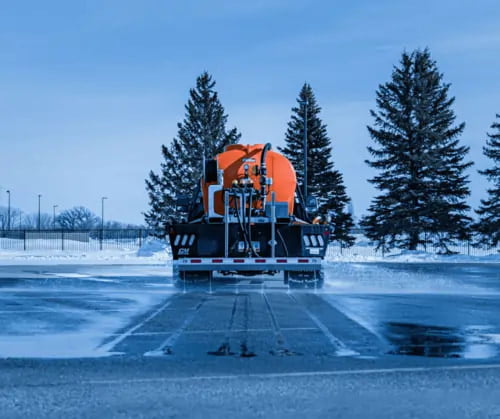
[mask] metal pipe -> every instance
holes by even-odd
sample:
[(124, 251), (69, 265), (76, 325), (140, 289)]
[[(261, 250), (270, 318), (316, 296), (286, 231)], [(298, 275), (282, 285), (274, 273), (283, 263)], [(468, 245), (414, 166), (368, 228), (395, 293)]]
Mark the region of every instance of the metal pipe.
[(41, 205), (40, 201), (42, 196), (41, 194), (38, 194), (38, 229), (40, 232), (41, 226)]
[(53, 230), (55, 230), (56, 218), (56, 208), (59, 206), (57, 205), (53, 205)]
[(103, 249), (104, 228), (104, 201), (109, 198), (105, 197), (102, 197), (101, 200), (101, 229), (100, 248), (101, 252)]
[(9, 230), (10, 232), (11, 226), (11, 194), (10, 190), (7, 190), (6, 192), (8, 195), (8, 215), (7, 226), (7, 230)]
[(275, 214), (275, 191), (271, 192), (271, 257), (274, 258), (275, 256), (275, 248), (276, 244), (275, 235), (275, 221), (276, 223)]
[(307, 182), (308, 178), (307, 169), (307, 155), (308, 151), (307, 146), (307, 139), (308, 135), (307, 130), (308, 117), (307, 112), (308, 101), (306, 100), (302, 102), (304, 109), (303, 123), (304, 127), (303, 131), (304, 131), (303, 145), (304, 151), (304, 157), (303, 155), (304, 160), (303, 162), (304, 166), (303, 173), (304, 177), (303, 182), (304, 182), (303, 187), (304, 199), (307, 200)]
[(228, 251), (229, 229), (229, 195), (228, 191), (225, 191), (224, 194), (224, 248), (224, 254), (225, 258), (228, 258)]

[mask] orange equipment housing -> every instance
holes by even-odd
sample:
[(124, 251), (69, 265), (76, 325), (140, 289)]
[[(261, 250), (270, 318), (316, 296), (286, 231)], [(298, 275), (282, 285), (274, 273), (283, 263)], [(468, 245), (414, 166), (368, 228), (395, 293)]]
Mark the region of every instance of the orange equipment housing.
[[(250, 145), (235, 144), (227, 146), (224, 152), (216, 156), (218, 170), (223, 170), (223, 188), (230, 188), (235, 185), (235, 182), (239, 184), (246, 178), (253, 184), (253, 188), (257, 191), (261, 190), (260, 176), (259, 172), (264, 144)], [(266, 202), (271, 201), (271, 192), (275, 192), (275, 202), (287, 202), (289, 215), (293, 215), (296, 184), (296, 173), (290, 161), (280, 153), (269, 150), (267, 152), (265, 162), (267, 170), (266, 179), (272, 179), (271, 184), (268, 184), (266, 196)], [(217, 191), (214, 196), (214, 208), (216, 213), (224, 215), (223, 191)], [(204, 211), (208, 213), (208, 187), (217, 183), (215, 182), (206, 183), (202, 178), (202, 184)], [(262, 202), (255, 199), (253, 207), (258, 209), (262, 207)], [(245, 176), (245, 165), (248, 165), (247, 176)]]

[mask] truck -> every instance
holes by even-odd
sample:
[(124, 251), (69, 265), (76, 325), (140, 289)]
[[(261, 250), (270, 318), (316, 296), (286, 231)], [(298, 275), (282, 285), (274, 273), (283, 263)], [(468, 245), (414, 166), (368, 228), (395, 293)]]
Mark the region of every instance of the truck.
[(312, 219), (312, 215), (317, 209), (316, 197), (303, 197), (297, 182), (296, 173), (290, 161), (280, 153), (272, 150), (271, 143), (250, 145), (237, 144), (226, 146), (223, 152), (204, 162), (204, 166), (199, 184), (193, 186), (193, 195), (179, 197), (177, 201), (178, 209), (187, 215), (181, 220), (173, 221), (168, 228), (168, 232), (173, 259), (173, 276), (176, 286), (210, 280), (215, 276), (258, 276), (282, 274), (284, 283), (291, 287), (311, 287), (320, 288), (323, 284), (322, 261), (325, 255), (330, 233), (328, 226), (320, 222), (320, 218)]

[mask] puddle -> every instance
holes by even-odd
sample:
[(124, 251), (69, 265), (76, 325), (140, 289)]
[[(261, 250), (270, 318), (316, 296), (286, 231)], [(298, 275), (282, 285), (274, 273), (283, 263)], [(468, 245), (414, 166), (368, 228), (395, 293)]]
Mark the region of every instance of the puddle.
[(456, 328), (406, 323), (389, 322), (384, 325), (385, 329), (384, 334), (393, 346), (389, 354), (407, 355), (448, 358), (483, 359), (495, 357), (499, 353), (498, 341), (492, 338), (493, 334), (486, 333), (492, 328), (488, 326), (471, 326), (463, 328)]

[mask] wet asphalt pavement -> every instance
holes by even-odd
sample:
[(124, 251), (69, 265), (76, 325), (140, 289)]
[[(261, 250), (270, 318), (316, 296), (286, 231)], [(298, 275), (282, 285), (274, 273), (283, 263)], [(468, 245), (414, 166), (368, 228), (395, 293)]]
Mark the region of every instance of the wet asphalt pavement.
[(0, 417), (216, 417), (385, 417), (500, 417), (500, 266), (496, 264), (327, 264), (324, 290), (288, 290), (279, 279), (244, 279), (239, 282), (216, 281), (197, 288), (175, 289), (169, 282), (169, 268), (158, 266), (70, 266), (0, 267)]

